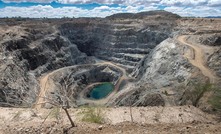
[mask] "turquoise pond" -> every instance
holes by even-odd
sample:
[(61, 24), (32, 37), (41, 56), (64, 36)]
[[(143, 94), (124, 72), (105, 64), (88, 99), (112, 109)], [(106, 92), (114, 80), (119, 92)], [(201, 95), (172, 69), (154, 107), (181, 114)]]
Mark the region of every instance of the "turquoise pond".
[(114, 89), (114, 85), (111, 83), (102, 83), (104, 84), (100, 84), (91, 89), (91, 91), (90, 91), (88, 96), (90, 97), (88, 98), (96, 99), (100, 99), (104, 98), (110, 94), (113, 90)]

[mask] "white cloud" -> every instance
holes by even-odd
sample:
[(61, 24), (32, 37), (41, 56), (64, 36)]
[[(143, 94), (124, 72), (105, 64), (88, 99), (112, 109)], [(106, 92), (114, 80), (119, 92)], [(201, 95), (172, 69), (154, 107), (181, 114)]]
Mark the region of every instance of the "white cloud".
[(21, 2), (29, 2), (42, 3), (49, 3), (55, 0), (2, 0), (2, 1), (7, 3), (14, 2), (20, 3)]
[(171, 5), (176, 6), (193, 6), (202, 5), (206, 5), (208, 2), (208, 0), (161, 0), (161, 2), (160, 3), (164, 5), (168, 5), (173, 6)]
[(136, 6), (129, 6), (125, 8), (127, 11), (134, 13), (138, 11), (140, 7), (138, 6), (134, 7)]
[(109, 10), (111, 8), (107, 6), (102, 6), (94, 8), (94, 10)]
[(175, 6), (220, 6), (221, 8), (221, 0), (161, 0), (161, 1), (160, 3), (164, 5)]
[(165, 10), (171, 12), (175, 13), (181, 16), (190, 16), (201, 17), (212, 16), (216, 16), (221, 14), (221, 9), (217, 9), (210, 7), (201, 6), (201, 7), (199, 6), (198, 8), (186, 7), (188, 8), (182, 7), (166, 7)]
[(132, 6), (139, 5), (145, 5), (143, 4), (147, 5), (148, 3), (148, 5), (152, 3), (158, 3), (162, 0), (56, 0), (60, 3), (65, 3), (63, 4), (71, 3), (75, 4), (78, 3), (82, 3), (80, 4), (87, 3), (93, 3), (108, 4), (117, 4), (130, 5), (134, 5)]
[(45, 17), (52, 18), (71, 17), (105, 17), (111, 15), (115, 13), (129, 12), (133, 12), (134, 13), (139, 12), (139, 7), (134, 7), (130, 6), (126, 7), (113, 7), (103, 6), (97, 7), (93, 9), (89, 10), (90, 9), (85, 9), (74, 7), (67, 7), (53, 8), (52, 6), (48, 5), (44, 6), (40, 5), (36, 6), (26, 7), (7, 7), (0, 9), (0, 17), (14, 17), (18, 16), (25, 17), (31, 17), (38, 18)]
[(221, 0), (210, 0), (208, 3), (208, 5), (213, 6), (221, 6)]
[[(104, 5), (91, 9), (72, 7), (66, 7), (54, 8), (50, 5), (46, 6), (40, 6), (42, 5), (37, 6), (23, 7), (10, 7), (0, 8), (0, 17), (11, 17), (15, 16), (30, 17), (55, 17), (57, 18), (65, 16), (68, 17), (104, 17), (115, 13), (130, 12), (134, 13), (144, 11), (157, 10), (161, 8), (157, 6), (165, 6), (164, 10), (176, 13), (182, 16), (198, 16), (202, 17), (207, 16), (214, 16), (221, 15), (221, 0), (56, 0), (57, 2), (64, 3), (91, 3), (116, 4), (121, 5), (117, 7), (111, 7), (107, 5)], [(6, 1), (15, 1), (19, 2), (20, 1), (43, 2), (50, 2), (53, 0), (3, 0)]]
[(221, 0), (2, 0), (5, 2), (28, 2), (45, 3), (49, 3), (53, 1), (55, 1), (59, 3), (66, 4), (84, 4), (91, 3), (108, 4), (117, 4), (129, 6), (129, 5), (134, 6), (138, 6), (143, 5), (147, 6), (148, 5), (157, 5), (161, 4), (167, 6), (204, 6), (221, 6)]

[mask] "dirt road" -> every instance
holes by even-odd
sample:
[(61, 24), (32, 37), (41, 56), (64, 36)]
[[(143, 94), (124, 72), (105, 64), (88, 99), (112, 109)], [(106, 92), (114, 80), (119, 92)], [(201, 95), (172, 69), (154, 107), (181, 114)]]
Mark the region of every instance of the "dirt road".
[(46, 95), (46, 90), (48, 86), (48, 83), (49, 75), (47, 75), (41, 79), (40, 80), (40, 93), (39, 94), (36, 102), (34, 108), (38, 108), (37, 109), (41, 108), (43, 104), (45, 101), (44, 102)]
[(198, 68), (199, 68), (203, 75), (209, 78), (210, 82), (211, 83), (215, 83), (216, 81), (216, 77), (212, 71), (205, 65), (204, 58), (204, 52), (201, 47), (197, 44), (193, 44), (186, 41), (186, 40), (188, 36), (183, 35), (178, 37), (178, 41), (179, 41), (183, 44), (192, 48), (194, 52), (194, 56), (192, 57), (186, 56), (192, 65)]
[[(76, 66), (73, 66), (65, 67), (52, 71), (54, 72), (49, 73), (42, 77), (41, 77), (39, 81), (40, 81), (39, 86), (40, 84), (40, 91), (34, 107), (38, 109), (42, 107), (45, 102), (46, 95), (49, 91), (53, 83), (50, 83), (49, 80), (50, 76), (51, 76), (56, 73), (66, 69), (69, 69), (74, 67), (81, 66), (83, 65), (74, 65)], [(88, 100), (83, 98), (83, 92), (79, 95), (82, 97), (82, 101), (87, 102), (92, 102), (100, 104), (105, 104), (118, 90), (120, 86), (121, 82), (128, 79), (125, 69), (114, 64), (110, 62), (105, 62), (107, 61), (99, 63), (93, 64), (86, 64), (84, 65), (83, 66), (90, 65), (107, 65), (112, 66), (118, 69), (122, 72), (122, 76), (118, 79), (117, 83), (116, 83), (114, 91), (110, 94), (107, 98), (99, 100), (99, 101)], [(88, 86), (90, 86), (89, 84)]]

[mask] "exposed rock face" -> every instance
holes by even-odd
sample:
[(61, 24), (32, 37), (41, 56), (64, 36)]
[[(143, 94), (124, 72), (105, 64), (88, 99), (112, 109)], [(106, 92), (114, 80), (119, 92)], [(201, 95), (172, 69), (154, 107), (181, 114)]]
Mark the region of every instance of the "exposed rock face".
[(221, 34), (214, 34), (210, 35), (204, 36), (199, 39), (201, 43), (205, 45), (216, 46), (221, 46)]
[(0, 97), (2, 102), (6, 103), (24, 105), (28, 106), (32, 104), (35, 100), (38, 95), (39, 89), (37, 78), (43, 73), (66, 66), (85, 63), (90, 63), (94, 61), (89, 59), (85, 54), (81, 52), (77, 49), (76, 45), (72, 44), (67, 40), (55, 32), (50, 32), (51, 27), (48, 28), (46, 23), (41, 25), (37, 25), (37, 20), (35, 29), (27, 25), (27, 27), (23, 27), (15, 26), (10, 28), (6, 26), (2, 26), (0, 30), (8, 29), (8, 31), (1, 33), (2, 40), (1, 41), (1, 47), (0, 62), (1, 86), (0, 84), (1, 92)]
[(163, 98), (160, 94), (154, 93), (147, 93), (146, 89), (147, 90), (149, 89), (141, 88), (136, 90), (135, 90), (131, 93), (127, 93), (129, 94), (125, 95), (126, 96), (118, 99), (120, 100), (115, 100), (116, 104), (113, 105), (126, 106), (165, 106), (165, 102)]
[(209, 55), (207, 63), (210, 68), (214, 70), (219, 77), (221, 76), (221, 47), (220, 49), (221, 45), (221, 34), (215, 33), (217, 34), (212, 34), (201, 36), (199, 37), (198, 42), (202, 44), (211, 46), (215, 46), (216, 49), (214, 51), (211, 55)]
[(144, 82), (148, 79), (152, 79), (151, 82), (157, 88), (170, 86), (171, 84), (175, 84), (175, 82), (179, 83), (184, 82), (189, 78), (191, 74), (189, 70), (191, 66), (186, 59), (182, 56), (183, 52), (182, 53), (183, 48), (182, 47), (184, 46), (179, 46), (179, 44), (175, 41), (171, 39), (167, 39), (155, 48), (153, 52), (151, 53), (150, 57), (147, 57), (143, 62), (144, 66), (138, 66), (138, 68), (142, 68), (140, 73), (143, 74), (143, 75), (140, 82)]
[[(121, 77), (122, 73), (121, 71), (111, 66), (94, 64), (95, 65), (84, 65), (72, 66), (64, 68), (62, 68), (58, 71), (53, 72), (49, 74), (48, 82), (44, 85), (43, 85), (45, 89), (46, 90), (51, 92), (46, 93), (46, 95), (49, 99), (53, 98), (54, 100), (61, 99), (64, 97), (63, 90), (65, 90), (68, 94), (68, 95), (70, 106), (78, 106), (77, 99), (78, 98), (86, 97), (86, 92), (88, 92), (87, 86), (93, 84), (105, 82), (109, 82), (115, 84), (116, 84), (117, 80)], [(48, 104), (46, 105), (48, 108), (52, 105)], [(59, 94), (62, 94), (62, 95), (59, 96)]]
[[(213, 48), (210, 54), (206, 56), (206, 65), (217, 73), (218, 78), (221, 76), (220, 36), (219, 31), (220, 20), (196, 19), (183, 19), (176, 15), (162, 11), (156, 11), (133, 14), (118, 14), (110, 16), (106, 18), (89, 18), (67, 19), (60, 20), (54, 19), (30, 19), (19, 21), (15, 19), (2, 19), (3, 23), (0, 26), (0, 42), (1, 46), (0, 51), (0, 101), (2, 106), (11, 105), (30, 106), (35, 102), (42, 86), (41, 81), (44, 76), (48, 76), (50, 81), (48, 89), (55, 101), (60, 88), (67, 78), (70, 86), (68, 90), (70, 92), (69, 97), (71, 101), (71, 106), (88, 103), (92, 100), (84, 100), (82, 93), (87, 87), (94, 83), (105, 82), (112, 82), (117, 90), (107, 99), (106, 105), (159, 106), (185, 104), (189, 101), (184, 100), (185, 96), (185, 88), (180, 88), (181, 86), (188, 87), (191, 80), (202, 81), (206, 79), (200, 69), (192, 65), (189, 59), (194, 58), (194, 51), (189, 47), (177, 41), (177, 37), (181, 34), (191, 34), (200, 35), (199, 38), (192, 37), (192, 41), (207, 45)], [(214, 25), (214, 29), (207, 29), (207, 23), (210, 28)], [(209, 31), (210, 35), (203, 35)], [(97, 104), (103, 104), (99, 100)]]
[[(127, 19), (121, 20), (121, 19), (125, 18), (120, 14), (114, 15), (107, 18), (103, 20), (80, 20), (77, 22), (70, 22), (62, 24), (60, 28), (62, 35), (66, 36), (71, 42), (77, 45), (79, 50), (85, 53), (89, 56), (95, 56), (103, 60), (107, 60), (116, 63), (125, 67), (130, 72), (132, 71), (139, 61), (161, 42), (170, 36), (172, 32), (172, 28), (177, 25), (174, 20), (176, 20), (178, 16), (166, 12), (156, 12), (152, 13), (148, 13), (132, 14), (122, 14), (126, 15)], [(168, 16), (164, 17), (163, 14), (168, 14)]]
[[(161, 105), (165, 105), (166, 101), (167, 101), (171, 104), (176, 104), (178, 99), (183, 91), (177, 89), (178, 86), (187, 84), (191, 76), (192, 68), (191, 64), (182, 56), (183, 52), (183, 46), (179, 45), (177, 42), (172, 39), (167, 39), (161, 43), (146, 57), (139, 63), (133, 73), (135, 77), (139, 78), (138, 83), (137, 81), (134, 88), (133, 86), (133, 94), (128, 93), (128, 97), (133, 102), (132, 104), (136, 106), (154, 105), (158, 106)], [(164, 95), (163, 91), (169, 92), (173, 92), (173, 97), (169, 97)], [(124, 98), (120, 102), (116, 101), (112, 102), (119, 104), (126, 102)], [(135, 93), (140, 97), (132, 97)], [(141, 89), (135, 87), (139, 87), (144, 87)], [(162, 95), (166, 96), (163, 99)], [(172, 100), (165, 99), (165, 98), (172, 99)], [(170, 101), (177, 101), (175, 102), (169, 102)], [(138, 94), (137, 91), (141, 91)], [(150, 101), (154, 99), (156, 101)], [(118, 98), (122, 98), (121, 96)]]
[(208, 63), (208, 66), (214, 70), (219, 77), (221, 77), (221, 49), (217, 50), (214, 54), (210, 56)]

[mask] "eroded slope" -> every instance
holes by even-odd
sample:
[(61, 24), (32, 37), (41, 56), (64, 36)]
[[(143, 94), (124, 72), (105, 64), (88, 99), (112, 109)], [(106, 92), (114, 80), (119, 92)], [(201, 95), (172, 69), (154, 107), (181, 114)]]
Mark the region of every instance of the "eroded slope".
[[(183, 18), (167, 12), (160, 11), (134, 14), (118, 14), (103, 19), (97, 18), (61, 19), (27, 19), (22, 20), (10, 19), (3, 19), (0, 29), (1, 48), (0, 71), (1, 76), (0, 95), (2, 106), (11, 105), (24, 106), (29, 107), (36, 103), (35, 107), (42, 107), (36, 105), (45, 101), (44, 97), (51, 97), (55, 100), (59, 100), (60, 89), (63, 89), (64, 83), (70, 86), (65, 88), (68, 94), (68, 99), (73, 107), (86, 104), (91, 105), (98, 105), (150, 106), (162, 106), (186, 104), (191, 104), (191, 100), (185, 97), (186, 90), (193, 86), (191, 83), (205, 82), (209, 80), (214, 83), (218, 83), (220, 76), (220, 42), (220, 20)], [(85, 97), (85, 90), (93, 83), (112, 82), (117, 90), (111, 94), (104, 100), (91, 100)], [(180, 35), (187, 34), (187, 39)], [(210, 80), (214, 76), (216, 80)], [(206, 44), (211, 45), (206, 47)]]

